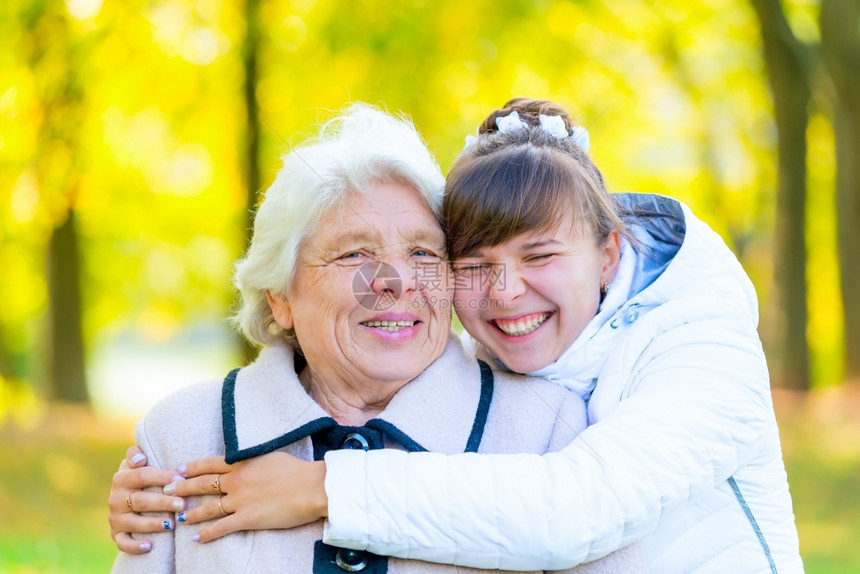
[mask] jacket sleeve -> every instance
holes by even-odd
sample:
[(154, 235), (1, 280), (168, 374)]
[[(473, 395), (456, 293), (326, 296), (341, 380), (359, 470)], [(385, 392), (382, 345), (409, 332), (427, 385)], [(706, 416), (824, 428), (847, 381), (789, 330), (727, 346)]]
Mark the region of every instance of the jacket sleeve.
[[(170, 574), (175, 571), (174, 552), (175, 548), (174, 531), (172, 530), (144, 535), (131, 534), (136, 538), (146, 538), (152, 542), (152, 549), (145, 554), (135, 555), (120, 552), (115, 561), (111, 573), (116, 574)], [(137, 424), (135, 436), (137, 443), (147, 456), (148, 464), (155, 467), (164, 468), (164, 461), (159, 459), (159, 454), (153, 447), (153, 441), (147, 432), (148, 415)], [(160, 513), (149, 513), (165, 520), (170, 520), (175, 528), (172, 514), (167, 512)], [(147, 488), (146, 491), (160, 492), (161, 488)]]
[(637, 328), (653, 331), (627, 338), (627, 345), (614, 354), (619, 372), (633, 373), (616, 404), (560, 452), (543, 455), (447, 455), (425, 453), (333, 451), (326, 456), (329, 511), (325, 541), (331, 544), (369, 550), (375, 553), (482, 568), (558, 570), (599, 558), (654, 531), (664, 511), (681, 506), (724, 481), (756, 454), (763, 431), (774, 423), (766, 367), (755, 327), (731, 314), (663, 324), (657, 312), (652, 321), (641, 321)]

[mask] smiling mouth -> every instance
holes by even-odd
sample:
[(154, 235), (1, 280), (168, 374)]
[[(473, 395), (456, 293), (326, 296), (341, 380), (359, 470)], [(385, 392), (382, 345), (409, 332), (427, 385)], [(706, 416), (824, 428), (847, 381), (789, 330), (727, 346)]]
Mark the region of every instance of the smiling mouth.
[(507, 335), (515, 337), (527, 335), (533, 332), (545, 322), (553, 313), (542, 313), (530, 315), (513, 320), (505, 319), (496, 319), (493, 322), (497, 328)]
[(365, 322), (361, 322), (362, 325), (373, 328), (380, 329), (385, 331), (396, 332), (406, 328), (414, 326), (418, 321), (367, 321)]

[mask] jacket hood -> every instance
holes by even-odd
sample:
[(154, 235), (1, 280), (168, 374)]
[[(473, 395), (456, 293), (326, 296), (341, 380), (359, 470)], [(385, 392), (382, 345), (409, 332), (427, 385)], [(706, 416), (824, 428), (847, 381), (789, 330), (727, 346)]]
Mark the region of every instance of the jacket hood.
[(631, 291), (627, 304), (621, 306), (628, 309), (630, 305), (653, 306), (682, 297), (700, 299), (717, 298), (724, 302), (730, 302), (739, 314), (756, 325), (758, 321), (758, 304), (753, 286), (737, 259), (719, 235), (692, 213), (688, 206), (677, 200), (665, 196), (650, 194), (616, 194), (617, 198), (626, 211), (625, 217), (634, 235), (642, 244), (637, 249), (638, 258)]

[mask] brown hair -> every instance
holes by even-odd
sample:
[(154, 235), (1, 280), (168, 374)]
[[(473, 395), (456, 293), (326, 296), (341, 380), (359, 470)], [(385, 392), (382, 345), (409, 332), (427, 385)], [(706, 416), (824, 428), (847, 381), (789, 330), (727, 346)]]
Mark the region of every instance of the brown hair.
[[(498, 245), (522, 233), (556, 228), (572, 213), (575, 228), (592, 235), (597, 244), (602, 244), (613, 230), (628, 236), (620, 215), (620, 206), (606, 190), (602, 175), (583, 149), (569, 138), (558, 138), (541, 129), (539, 119), (540, 114), (562, 117), (569, 134), (573, 125), (565, 110), (553, 102), (526, 98), (515, 98), (506, 103), (502, 109), (492, 112), (480, 126), (478, 140), (461, 153), (448, 175), (442, 209), (443, 226), (447, 236), (449, 256), (453, 259), (467, 255), (480, 247)], [(498, 131), (495, 119), (508, 115), (515, 110), (528, 127), (521, 130)]]

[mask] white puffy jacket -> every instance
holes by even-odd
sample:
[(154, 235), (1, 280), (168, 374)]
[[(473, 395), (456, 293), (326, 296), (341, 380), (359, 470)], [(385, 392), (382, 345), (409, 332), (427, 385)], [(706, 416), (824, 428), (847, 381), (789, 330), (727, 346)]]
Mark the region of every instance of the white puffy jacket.
[(682, 204), (668, 197), (630, 194), (620, 197), (636, 216), (637, 236), (644, 239), (652, 258), (637, 269), (633, 293), (583, 346), (590, 356), (607, 355), (600, 367), (589, 403), (590, 426), (562, 452), (544, 455), (446, 455), (422, 453), (336, 451), (326, 455), (329, 511), (325, 542), (396, 556), (491, 569), (559, 569), (603, 556), (633, 541), (643, 540), (651, 572), (802, 572), (797, 535), (770, 392), (768, 372), (757, 332), (757, 305), (754, 290), (738, 261), (717, 235)]

